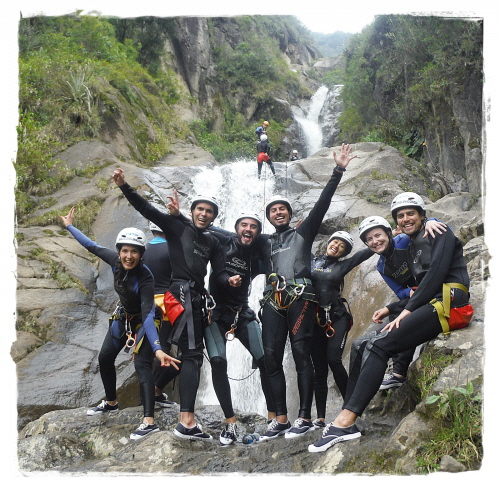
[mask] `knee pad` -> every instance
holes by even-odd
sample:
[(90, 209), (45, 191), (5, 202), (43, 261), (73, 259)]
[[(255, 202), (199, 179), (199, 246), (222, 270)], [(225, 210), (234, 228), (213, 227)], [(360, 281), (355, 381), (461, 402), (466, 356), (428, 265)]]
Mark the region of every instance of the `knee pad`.
[(371, 333), (370, 337), (367, 342), (362, 356), (361, 369), (364, 365), (369, 355), (372, 353), (382, 359), (385, 359), (383, 355), (382, 356), (380, 348), (376, 346), (377, 341), (388, 335), (388, 330), (383, 332), (377, 332)]

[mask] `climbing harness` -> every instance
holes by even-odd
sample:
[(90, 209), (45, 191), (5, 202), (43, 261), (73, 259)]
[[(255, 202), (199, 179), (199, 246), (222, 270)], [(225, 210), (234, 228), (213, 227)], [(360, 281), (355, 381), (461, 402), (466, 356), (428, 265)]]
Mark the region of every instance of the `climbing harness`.
[[(316, 316), (318, 325), (323, 328), (327, 337), (330, 338), (334, 336), (336, 332), (332, 324), (331, 314), (332, 304), (320, 307), (325, 311), (325, 323), (323, 324), (321, 323), (321, 319), (319, 315), (319, 305), (317, 309)], [(344, 298), (342, 296), (339, 300), (341, 304), (345, 309), (350, 318), (349, 326), (349, 330), (351, 329), (353, 324), (352, 315), (348, 301)], [(342, 311), (338, 312), (334, 310), (332, 313), (336, 320), (340, 318), (345, 313)]]
[(460, 307), (451, 308), (451, 302), (454, 297), (454, 289), (458, 289), (461, 290), (467, 294), (469, 293), (468, 288), (459, 283), (443, 283), (443, 300), (441, 301), (434, 299), (429, 303), (436, 309), (440, 321), (443, 332), (445, 335), (449, 334), (451, 330), (461, 329), (467, 326), (473, 317), (474, 309), (470, 303)]
[(271, 283), (264, 290), (264, 297), (261, 301), (261, 307), (268, 301), (274, 307), (278, 309), (288, 309), (295, 301), (298, 297), (307, 296), (305, 300), (314, 300), (315, 293), (306, 291), (307, 286), (311, 286), (312, 284), (311, 280), (306, 278), (290, 279), (286, 279), (285, 277), (275, 274), (270, 274), (267, 280)]

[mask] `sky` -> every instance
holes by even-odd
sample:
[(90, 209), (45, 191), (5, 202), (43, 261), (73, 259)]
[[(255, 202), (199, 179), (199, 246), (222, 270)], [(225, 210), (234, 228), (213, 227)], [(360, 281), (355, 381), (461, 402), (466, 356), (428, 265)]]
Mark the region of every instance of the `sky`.
[[(120, 0), (79, 0), (75, 2), (47, 0), (17, 0), (3, 5), (0, 20), (2, 43), (2, 114), (0, 118), (2, 142), (0, 146), (3, 161), (0, 182), (0, 194), (4, 195), (0, 223), (3, 230), (0, 253), (3, 257), (0, 288), (3, 302), (2, 317), (7, 316), (6, 322), (11, 322), (15, 309), (15, 276), (16, 260), (12, 245), (14, 238), (13, 211), (5, 208), (13, 207), (12, 190), (16, 176), (11, 161), (15, 160), (17, 112), (17, 22), (21, 11), (24, 16), (39, 13), (50, 15), (60, 15), (70, 13), (80, 9), (87, 13), (94, 10), (106, 15), (129, 17), (148, 15), (166, 16), (179, 15), (214, 16), (237, 15), (295, 15), (312, 32), (332, 33), (338, 31), (356, 33), (372, 22), (375, 15), (395, 13), (454, 16), (459, 17), (482, 17), (485, 21), (485, 45), (484, 49), (486, 74), (485, 83), (485, 140), (496, 142), (494, 135), (500, 133), (500, 112), (497, 100), (500, 83), (500, 78), (495, 66), (500, 46), (499, 37), (500, 8), (496, 2), (489, 0), (464, 1), (460, 0), (423, 0), (408, 2), (382, 0), (369, 2), (357, 0), (342, 3), (322, 0), (310, 0), (302, 3), (282, 0), (246, 4), (235, 0), (204, 1), (186, 0), (182, 2), (162, 1), (136, 2)], [(0, 360), (3, 376), (14, 377), (13, 388), (15, 394), (15, 366), (9, 355), (10, 344), (16, 339), (12, 326), (3, 326), (2, 350)], [(487, 194), (486, 215), (486, 242), (491, 253), (496, 255), (498, 250), (496, 224), (490, 224), (492, 186), (489, 190)], [(486, 181), (497, 180), (499, 147), (490, 143), (485, 154)], [(17, 412), (11, 399), (1, 405), (6, 419), (3, 431), (14, 429)], [(489, 295), (500, 290), (498, 283), (500, 269), (496, 258), (490, 261)], [(16, 446), (2, 449), (2, 463), (16, 467)], [(487, 343), (498, 340), (498, 323), (490, 322), (493, 326), (488, 326)], [(487, 298), (487, 312), (489, 316), (496, 314), (493, 299)], [(490, 362), (496, 358), (487, 353), (486, 368), (491, 370), (499, 364)], [(490, 417), (496, 413), (493, 409), (495, 400), (486, 400), (486, 411), (491, 410)], [(428, 482), (438, 478), (434, 476), (424, 479)], [(483, 467), (483, 472), (492, 471)]]

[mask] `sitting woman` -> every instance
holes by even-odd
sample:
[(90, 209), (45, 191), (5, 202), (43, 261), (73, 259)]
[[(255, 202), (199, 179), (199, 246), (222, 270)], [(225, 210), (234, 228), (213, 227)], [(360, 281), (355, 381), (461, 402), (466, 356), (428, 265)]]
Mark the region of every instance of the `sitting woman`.
[(114, 363), (119, 352), (125, 347), (126, 352), (133, 350), (135, 369), (139, 378), (141, 397), (144, 409), (143, 423), (130, 435), (130, 439), (135, 440), (143, 438), (150, 433), (160, 431), (154, 421), (155, 387), (152, 369), (154, 354), (163, 366), (172, 366), (176, 368), (180, 361), (162, 352), (156, 322), (159, 326), (161, 315), (157, 311), (154, 300), (154, 278), (147, 266), (141, 261), (145, 248), (146, 238), (141, 230), (134, 228), (125, 228), (118, 235), (116, 241), (116, 250), (107, 249), (92, 241), (72, 224), (75, 208), (72, 206), (67, 216), (61, 216), (62, 223), (81, 245), (110, 265), (114, 276), (114, 286), (119, 298), (119, 302), (110, 320), (110, 325), (99, 354), (99, 369), (105, 392), (106, 399), (95, 407), (87, 411), (87, 416), (118, 411), (116, 388), (116, 372)]

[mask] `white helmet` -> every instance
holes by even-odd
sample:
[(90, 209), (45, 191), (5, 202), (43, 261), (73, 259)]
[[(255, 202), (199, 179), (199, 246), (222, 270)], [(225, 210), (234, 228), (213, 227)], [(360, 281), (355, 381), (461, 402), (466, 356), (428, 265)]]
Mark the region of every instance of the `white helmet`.
[(390, 232), (392, 231), (391, 226), (387, 220), (382, 217), (378, 216), (373, 216), (366, 218), (360, 223), (359, 228), (359, 237), (364, 243), (366, 240), (364, 236), (369, 230), (380, 227)]
[(121, 246), (125, 244), (129, 245), (138, 246), (142, 252), (145, 250), (146, 241), (146, 237), (143, 231), (134, 227), (124, 228), (124, 229), (120, 231), (116, 239), (116, 243), (115, 244), (117, 249), (120, 250)]
[(215, 198), (210, 196), (204, 196), (198, 195), (192, 200), (190, 210), (192, 212), (197, 203), (201, 202), (205, 202), (210, 204), (213, 206), (214, 212), (214, 219), (216, 218), (219, 212), (219, 206)]
[(250, 212), (242, 212), (238, 217), (235, 223), (235, 230), (237, 230), (237, 227), (239, 223), (242, 219), (249, 218), (254, 220), (257, 222), (258, 226), (259, 233), (263, 232), (262, 231), (262, 222), (260, 218), (257, 214)]
[(338, 239), (342, 241), (347, 244), (346, 250), (343, 256), (345, 256), (349, 254), (352, 250), (354, 242), (352, 237), (348, 232), (342, 231), (337, 231), (331, 235), (327, 242), (327, 246), (333, 239)]
[(413, 192), (404, 192), (395, 197), (392, 202), (391, 207), (391, 212), (394, 220), (396, 221), (396, 214), (398, 210), (404, 208), (413, 207), (420, 208), (421, 212), (425, 215), (425, 204), (422, 198), (417, 194)]
[(263, 141), (267, 141), (268, 138), (267, 135), (263, 134), (260, 136), (260, 140)]
[(152, 233), (154, 231), (158, 232), (163, 233), (163, 230), (158, 226), (155, 223), (151, 222), (149, 224), (149, 229)]
[(269, 199), (266, 205), (265, 211), (267, 219), (269, 220), (269, 215), (271, 206), (275, 204), (280, 203), (284, 204), (287, 208), (290, 214), (290, 218), (292, 217), (292, 213), (293, 213), (292, 209), (291, 204), (288, 199), (282, 196), (278, 195), (275, 196), (273, 196), (270, 200)]
[(298, 154), (298, 152), (295, 148), (292, 152), (294, 154)]

